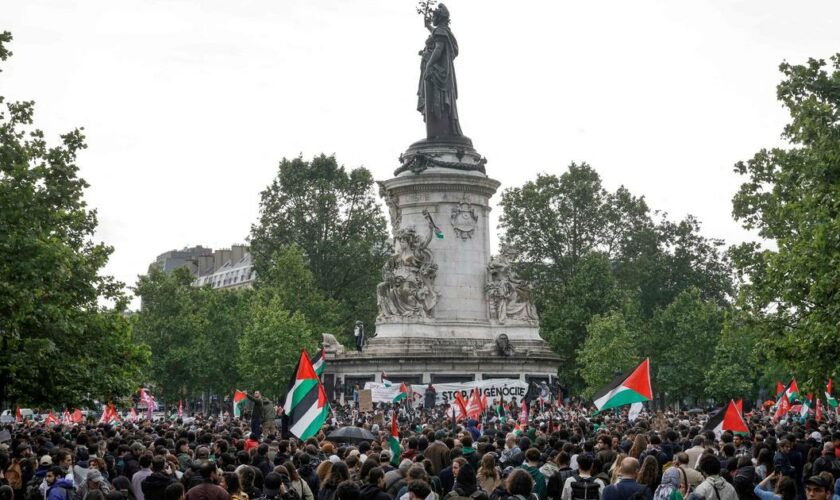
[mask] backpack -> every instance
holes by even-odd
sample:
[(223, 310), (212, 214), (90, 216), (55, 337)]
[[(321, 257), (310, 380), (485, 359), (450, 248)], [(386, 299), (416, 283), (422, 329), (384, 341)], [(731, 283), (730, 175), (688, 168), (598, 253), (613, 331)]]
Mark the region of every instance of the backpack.
[(576, 475), (570, 485), (572, 497), (573, 500), (600, 500), (600, 485), (596, 482), (594, 477), (583, 478), (578, 475)]
[(40, 486), (44, 478), (34, 477), (27, 485), (23, 496), (24, 500), (44, 500), (44, 495), (40, 490)]

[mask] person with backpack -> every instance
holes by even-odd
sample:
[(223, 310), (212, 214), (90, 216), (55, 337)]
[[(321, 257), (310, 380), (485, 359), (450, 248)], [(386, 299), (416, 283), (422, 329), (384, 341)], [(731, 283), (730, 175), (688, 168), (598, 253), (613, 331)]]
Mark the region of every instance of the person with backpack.
[(545, 476), (540, 472), (539, 467), (540, 453), (538, 449), (531, 447), (525, 453), (525, 463), (520, 467), (524, 470), (529, 473), (534, 481), (534, 493), (538, 496), (539, 500), (547, 500), (547, 488)]
[(574, 475), (576, 471), (570, 467), (570, 457), (566, 451), (560, 451), (555, 458), (555, 463), (557, 467), (556, 471), (551, 475), (547, 477), (547, 497), (551, 500), (560, 500), (563, 489), (567, 479)]
[(578, 473), (567, 478), (563, 485), (561, 496), (561, 500), (600, 500), (601, 496), (606, 485), (602, 480), (592, 476), (592, 471), (594, 463), (593, 457), (589, 454), (582, 454), (578, 456)]
[(604, 488), (601, 496), (601, 500), (653, 500), (653, 495), (649, 488), (637, 482), (637, 478), (640, 467), (639, 461), (631, 457), (625, 457), (619, 465), (619, 478), (617, 482)]
[(706, 454), (701, 456), (698, 466), (700, 470), (704, 475), (705, 479), (689, 497), (699, 500), (738, 500), (737, 493), (732, 485), (720, 476), (720, 463), (717, 457), (711, 454)]

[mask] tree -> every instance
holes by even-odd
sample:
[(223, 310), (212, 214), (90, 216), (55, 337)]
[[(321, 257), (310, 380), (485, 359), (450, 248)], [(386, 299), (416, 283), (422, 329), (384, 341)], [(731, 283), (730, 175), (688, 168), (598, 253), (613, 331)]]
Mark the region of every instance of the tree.
[(616, 310), (604, 315), (595, 315), (587, 326), (587, 337), (577, 354), (581, 377), (586, 385), (582, 393), (583, 397), (590, 398), (602, 387), (614, 379), (616, 373), (631, 369), (642, 360), (639, 345), (642, 321), (635, 306), (629, 302), (624, 311)]
[(264, 293), (258, 293), (252, 302), (250, 315), (252, 320), (242, 334), (239, 347), (239, 368), (242, 378), (242, 383), (249, 388), (256, 388), (275, 399), (280, 397), (284, 392), (303, 349), (310, 353), (314, 351), (318, 341), (301, 313), (291, 313), (284, 309), (279, 297)]
[(777, 87), (777, 95), (791, 114), (791, 122), (785, 126), (782, 136), (790, 145), (789, 149), (762, 149), (749, 160), (735, 164), (735, 171), (747, 178), (733, 199), (733, 215), (747, 230), (757, 230), (761, 237), (772, 242), (772, 247), (753, 242), (740, 245), (732, 252), (742, 285), (739, 304), (762, 321), (762, 327), (768, 335), (764, 345), (777, 361), (804, 378), (823, 379), (835, 370), (840, 351), (836, 327), (840, 322), (840, 267), (838, 261), (840, 242), (840, 54), (835, 54), (828, 65), (824, 60), (809, 59), (805, 65), (781, 64), (780, 69), (785, 78)]
[(277, 177), (261, 194), (259, 222), (251, 227), (251, 249), (260, 286), (271, 286), (270, 265), (276, 251), (283, 246), (295, 245), (304, 253), (318, 289), (324, 298), (335, 300), (340, 306), (340, 315), (331, 329), (348, 335), (354, 320), (361, 320), (369, 325), (373, 324), (377, 311), (374, 290), (381, 277), (381, 268), (390, 253), (389, 236), (386, 229), (386, 222), (373, 194), (373, 178), (368, 170), (360, 167), (349, 171), (337, 164), (335, 157), (322, 155), (305, 162), (301, 157), (290, 160), (284, 158), (280, 163)]
[(718, 344), (723, 324), (723, 310), (717, 303), (703, 300), (700, 290), (693, 288), (680, 293), (670, 305), (655, 312), (650, 330), (642, 339), (643, 350), (642, 354), (650, 357), (653, 377), (656, 381), (657, 389), (663, 393), (668, 401), (679, 401), (685, 398), (702, 398), (705, 394), (705, 376), (707, 368), (711, 365), (715, 349)]
[[(87, 208), (83, 196), (88, 184), (77, 176), (77, 154), (87, 146), (80, 128), (63, 135), (59, 145), (49, 146), (42, 131), (33, 127), (34, 102), (6, 102), (6, 112), (0, 112), (0, 251), (6, 257), (0, 264), (0, 404), (9, 400), (52, 407), (60, 403), (74, 404), (91, 403), (93, 399), (127, 395), (135, 388), (148, 357), (147, 348), (134, 342), (130, 322), (124, 314), (127, 303), (122, 284), (101, 272), (113, 248), (92, 241), (97, 224), (96, 212)], [(0, 60), (6, 60), (11, 54), (5, 46), (13, 38), (9, 32), (0, 33)]]
[(731, 310), (726, 316), (722, 333), (714, 352), (714, 357), (705, 375), (706, 395), (718, 401), (757, 396), (756, 383), (758, 360), (757, 344), (756, 340), (758, 333), (757, 326), (750, 316), (741, 311)]

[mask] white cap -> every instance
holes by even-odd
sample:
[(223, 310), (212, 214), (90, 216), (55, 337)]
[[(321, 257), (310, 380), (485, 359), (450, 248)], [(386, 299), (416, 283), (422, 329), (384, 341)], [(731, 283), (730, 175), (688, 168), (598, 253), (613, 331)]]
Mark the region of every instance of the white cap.
[(809, 437), (821, 443), (822, 441), (822, 435), (820, 432), (816, 431), (815, 431), (811, 433)]

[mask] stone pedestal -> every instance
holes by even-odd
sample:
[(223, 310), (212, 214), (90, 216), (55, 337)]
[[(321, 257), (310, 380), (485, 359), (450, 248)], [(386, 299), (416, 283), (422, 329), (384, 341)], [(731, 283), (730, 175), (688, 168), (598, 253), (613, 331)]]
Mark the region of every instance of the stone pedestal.
[(484, 173), (485, 160), (473, 149), (467, 138), (448, 142), (419, 142), (412, 145), (401, 158), (401, 165), (392, 179), (380, 182), (380, 193), (387, 205), (394, 233), (395, 255), (383, 270), (383, 281), (376, 290), (380, 313), (375, 326), (375, 337), (370, 338), (364, 353), (348, 352), (332, 341), (326, 343), (328, 373), (347, 383), (376, 379), (383, 371), (393, 380), (405, 379), (417, 383), (459, 379), (470, 380), (493, 377), (548, 379), (556, 375), (558, 359), (541, 338), (535, 310), (530, 302), (530, 287), (517, 278), (507, 257), (492, 257), (490, 253), (490, 200), (501, 184)]

